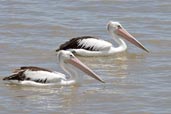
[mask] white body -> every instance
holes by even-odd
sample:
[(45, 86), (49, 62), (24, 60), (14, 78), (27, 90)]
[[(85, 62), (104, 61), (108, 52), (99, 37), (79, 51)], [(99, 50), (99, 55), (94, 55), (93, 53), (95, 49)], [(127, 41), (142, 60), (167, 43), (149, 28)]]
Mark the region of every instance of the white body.
[(115, 39), (115, 41), (118, 40), (116, 41), (120, 44), (119, 45), (118, 47), (114, 47), (112, 44), (112, 43), (99, 39), (95, 39), (91, 38), (92, 39), (87, 39), (80, 41), (80, 45), (82, 45), (86, 47), (91, 47), (95, 50), (93, 51), (82, 49), (69, 49), (69, 51), (75, 51), (77, 55), (84, 56), (104, 56), (113, 55), (113, 54), (125, 51), (127, 49), (127, 45), (126, 44), (123, 40), (119, 38), (119, 39)]
[[(28, 70), (23, 73), (28, 77), (26, 78), (31, 78), (32, 80), (27, 80), (22, 81), (14, 80), (10, 80), (8, 81), (16, 84), (28, 85), (39, 86), (59, 85), (71, 85), (75, 84), (75, 80), (69, 80), (65, 77), (67, 76), (63, 74), (58, 72), (54, 72), (40, 71), (32, 71)], [(46, 80), (46, 83), (41, 83), (33, 81), (31, 81), (34, 80)]]

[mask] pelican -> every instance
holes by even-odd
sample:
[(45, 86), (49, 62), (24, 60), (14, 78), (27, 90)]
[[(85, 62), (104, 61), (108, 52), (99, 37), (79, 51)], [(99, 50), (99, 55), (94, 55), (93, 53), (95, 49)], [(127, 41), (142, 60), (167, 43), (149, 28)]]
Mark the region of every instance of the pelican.
[(99, 81), (103, 83), (105, 82), (101, 79), (101, 78), (85, 65), (70, 52), (62, 50), (58, 52), (57, 57), (58, 60), (60, 65), (62, 68), (68, 75), (65, 75), (61, 73), (43, 68), (31, 66), (24, 66), (14, 70), (14, 72), (9, 76), (2, 79), (14, 83), (26, 85), (65, 85), (73, 85), (80, 82), (82, 78), (81, 77), (78, 73), (78, 70), (80, 70)]
[(127, 45), (126, 44), (122, 38), (126, 39), (128, 41), (138, 47), (146, 51), (147, 52), (149, 52), (143, 45), (130, 34), (126, 31), (122, 25), (118, 22), (109, 21), (107, 25), (107, 30), (109, 33), (113, 38), (118, 45), (118, 47), (114, 47), (110, 42), (100, 39), (90, 36), (85, 36), (73, 38), (70, 40), (61, 45), (60, 46), (56, 51), (63, 50), (68, 50), (74, 53), (75, 54), (82, 56), (101, 56), (110, 55), (121, 52), (125, 51), (127, 49)]

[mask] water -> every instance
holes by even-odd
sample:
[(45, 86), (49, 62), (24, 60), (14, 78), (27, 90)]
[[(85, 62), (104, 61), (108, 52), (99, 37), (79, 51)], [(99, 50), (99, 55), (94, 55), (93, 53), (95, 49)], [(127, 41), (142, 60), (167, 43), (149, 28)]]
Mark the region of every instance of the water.
[[(54, 114), (58, 113), (67, 114), (92, 114), (96, 113), (101, 114), (111, 114), (115, 113), (120, 114), (152, 114), (171, 113), (171, 61), (171, 33), (171, 0), (118, 0), (82, 0), (78, 1), (70, 0), (63, 0), (59, 1), (55, 0), (1, 0), (0, 3), (0, 84), (0, 114), (24, 114), (34, 114), (43, 113)], [(103, 78), (106, 82), (106, 84), (102, 84), (90, 78), (84, 77), (84, 82), (81, 86), (75, 87), (30, 87), (6, 84), (2, 80), (2, 78), (9, 75), (14, 68), (25, 65), (33, 65), (63, 72), (56, 62), (55, 52), (54, 50), (62, 43), (75, 36), (90, 35), (96, 36), (112, 42), (111, 38), (106, 31), (106, 25), (109, 20), (118, 21), (132, 34), (150, 50), (150, 54), (139, 49), (127, 42), (128, 46), (128, 51), (114, 56), (106, 57), (93, 57), (91, 58), (79, 57), (81, 60)]]

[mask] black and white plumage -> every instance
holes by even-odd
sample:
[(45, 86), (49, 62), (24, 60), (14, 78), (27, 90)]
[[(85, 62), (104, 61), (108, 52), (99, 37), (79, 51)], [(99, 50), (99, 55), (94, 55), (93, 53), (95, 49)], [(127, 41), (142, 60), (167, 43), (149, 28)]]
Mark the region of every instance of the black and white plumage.
[(61, 73), (56, 72), (46, 69), (38, 67), (30, 66), (24, 66), (22, 67), (21, 67), (17, 69), (15, 69), (12, 75), (8, 77), (6, 77), (2, 80), (9, 80), (13, 81), (15, 80), (20, 83), (23, 84), (35, 83), (36, 85), (36, 83), (41, 85), (42, 84), (46, 84), (51, 83), (56, 81), (58, 81), (54, 79), (59, 79), (60, 82), (61, 79), (66, 80), (64, 75)]
[(90, 51), (97, 51), (110, 49), (109, 48), (113, 45), (109, 42), (105, 41), (101, 39), (95, 38), (97, 37), (87, 36), (83, 36), (79, 37), (73, 38), (60, 46), (59, 49), (55, 50), (57, 51), (62, 50), (77, 49), (82, 49)]
[(68, 50), (73, 52), (77, 54), (77, 55), (86, 56), (97, 56), (112, 55), (112, 54), (125, 51), (127, 49), (127, 45), (126, 44), (122, 38), (124, 38), (138, 47), (148, 52), (148, 50), (138, 41), (130, 34), (123, 28), (119, 22), (114, 22), (110, 21), (107, 26), (107, 29), (108, 31), (119, 46), (118, 47), (114, 47), (110, 42), (100, 39), (90, 36), (85, 36), (73, 38), (70, 40), (61, 45), (60, 46), (56, 51), (63, 50)]
[(63, 69), (66, 73), (67, 72), (70, 78), (68, 80), (67, 76), (61, 73), (43, 68), (31, 66), (26, 66), (15, 69), (13, 73), (9, 76), (2, 79), (8, 81), (15, 83), (27, 85), (71, 85), (76, 83), (80, 83), (78, 82), (81, 81), (81, 77), (77, 72), (78, 69), (82, 71), (87, 74), (93, 78), (97, 79), (98, 81), (103, 82), (97, 74), (96, 74), (80, 61), (70, 52), (69, 51), (65, 51), (61, 50), (63, 51), (59, 51), (57, 56), (60, 65)]

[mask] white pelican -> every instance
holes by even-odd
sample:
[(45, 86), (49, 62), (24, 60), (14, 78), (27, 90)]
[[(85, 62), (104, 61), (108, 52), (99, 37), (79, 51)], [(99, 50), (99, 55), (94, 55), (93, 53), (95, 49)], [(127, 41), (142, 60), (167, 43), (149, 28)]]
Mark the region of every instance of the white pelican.
[(109, 22), (107, 25), (107, 29), (109, 33), (113, 38), (115, 41), (119, 46), (118, 47), (114, 47), (110, 42), (90, 36), (85, 36), (74, 38), (73, 38), (70, 40), (59, 46), (61, 47), (55, 51), (64, 50), (68, 50), (74, 53), (75, 54), (82, 56), (99, 56), (110, 55), (121, 52), (125, 51), (127, 49), (127, 45), (126, 44), (122, 38), (126, 39), (127, 40), (136, 46), (146, 51), (147, 52), (149, 52), (143, 45), (130, 34), (124, 29), (122, 25), (118, 22), (109, 21)]
[[(6, 80), (14, 83), (28, 85), (66, 85), (72, 85), (81, 81), (81, 76), (78, 74), (78, 69), (99, 81), (104, 83), (104, 81), (96, 74), (79, 60), (71, 53), (71, 52), (62, 50), (58, 52), (57, 56), (59, 63), (62, 68), (69, 76), (69, 77), (61, 73), (38, 67), (28, 66), (20, 67), (19, 69), (15, 69), (13, 73), (9, 76), (2, 79), (5, 80)], [(75, 68), (79, 68), (77, 69)]]

